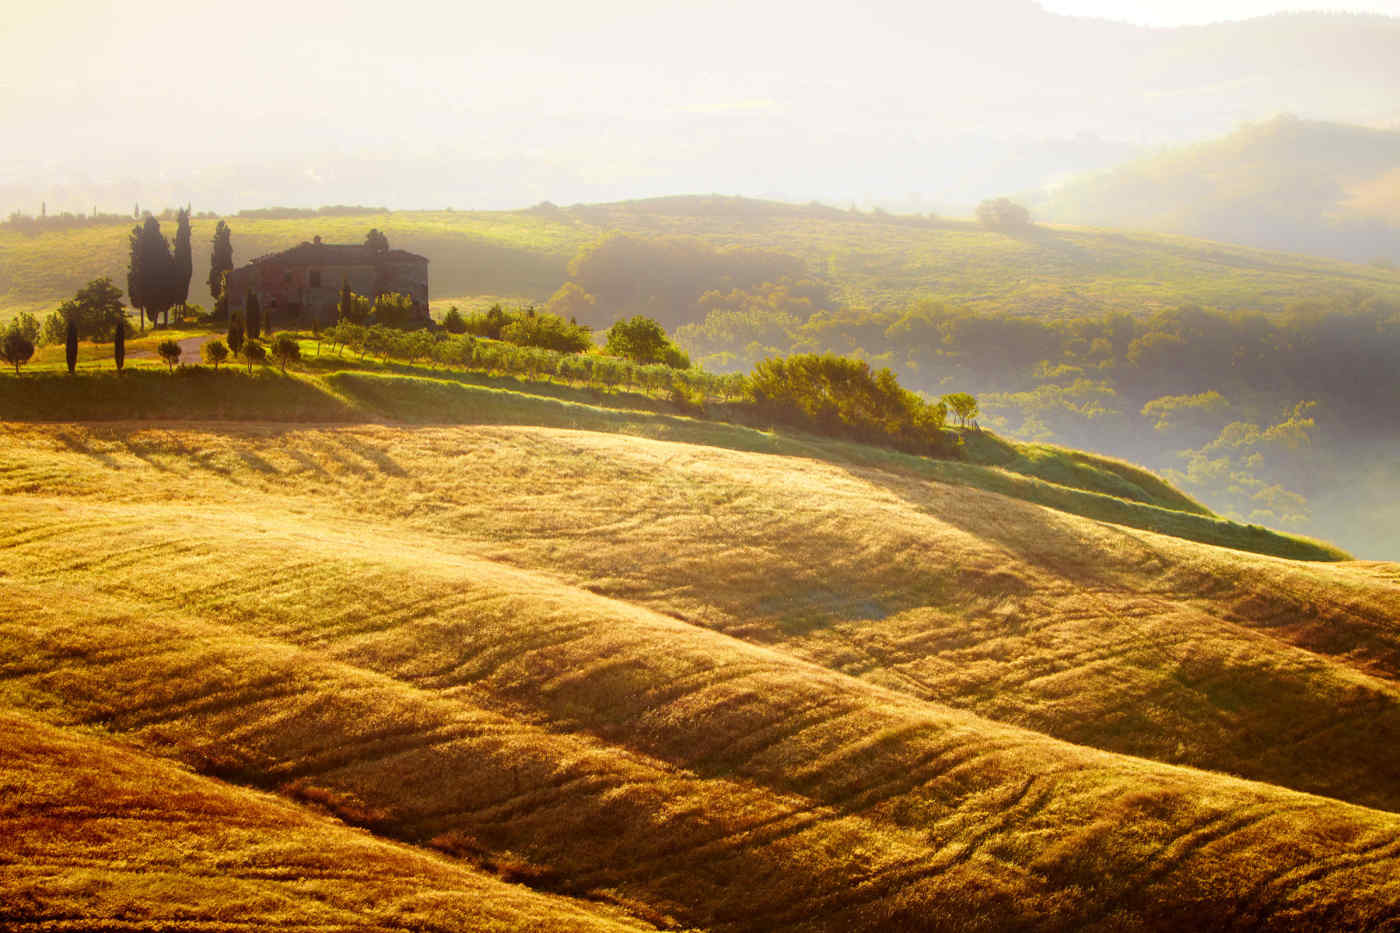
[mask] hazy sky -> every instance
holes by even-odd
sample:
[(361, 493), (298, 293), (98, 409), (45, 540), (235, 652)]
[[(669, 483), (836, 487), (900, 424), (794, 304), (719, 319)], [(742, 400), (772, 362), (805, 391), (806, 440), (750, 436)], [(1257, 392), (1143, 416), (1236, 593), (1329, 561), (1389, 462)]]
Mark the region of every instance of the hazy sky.
[(1069, 15), (1090, 16), (1156, 26), (1172, 26), (1202, 24), (1224, 20), (1242, 19), (1298, 10), (1328, 10), (1354, 12), (1370, 12), (1400, 17), (1400, 0), (1357, 0), (1351, 3), (1310, 2), (1281, 3), (1276, 0), (1043, 0), (1042, 5), (1048, 10)]
[[(267, 203), (320, 204), (346, 200), (395, 206), (510, 206), (548, 198), (562, 203), (694, 191), (818, 198), (838, 203), (915, 195), (934, 209), (1037, 186), (1061, 175), (1116, 163), (1138, 148), (1207, 138), (1279, 114), (1400, 126), (1400, 26), (1317, 24), (1188, 35), (1049, 15), (1045, 11), (1165, 24), (1266, 14), (1283, 6), (1263, 0), (1044, 0), (894, 0), (861, 0), (819, 12), (808, 0), (491, 0), (240, 0), (235, 5), (187, 0), (10, 0), (0, 37), (0, 213), (41, 202), (62, 210), (193, 202), (218, 209)], [(1373, 0), (1358, 7), (1400, 15), (1400, 0)]]

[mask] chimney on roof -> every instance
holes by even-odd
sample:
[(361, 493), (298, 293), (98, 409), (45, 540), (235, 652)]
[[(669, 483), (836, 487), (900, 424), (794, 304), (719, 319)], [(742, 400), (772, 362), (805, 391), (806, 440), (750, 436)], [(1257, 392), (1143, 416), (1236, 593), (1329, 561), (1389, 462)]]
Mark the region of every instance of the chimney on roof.
[(320, 245), (322, 241), (321, 235), (316, 235), (313, 242), (317, 245)]

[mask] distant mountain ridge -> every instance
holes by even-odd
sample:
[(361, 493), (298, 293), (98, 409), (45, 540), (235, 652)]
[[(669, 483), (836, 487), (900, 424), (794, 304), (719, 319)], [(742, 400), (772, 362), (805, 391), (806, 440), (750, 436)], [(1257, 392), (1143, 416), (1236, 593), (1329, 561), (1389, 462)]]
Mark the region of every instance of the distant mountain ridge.
[(1035, 208), (1040, 219), (1079, 225), (1150, 230), (1357, 261), (1400, 260), (1400, 131), (1282, 117), (1243, 127), (1229, 136), (1134, 161), (1113, 170), (1081, 177), (1048, 195)]

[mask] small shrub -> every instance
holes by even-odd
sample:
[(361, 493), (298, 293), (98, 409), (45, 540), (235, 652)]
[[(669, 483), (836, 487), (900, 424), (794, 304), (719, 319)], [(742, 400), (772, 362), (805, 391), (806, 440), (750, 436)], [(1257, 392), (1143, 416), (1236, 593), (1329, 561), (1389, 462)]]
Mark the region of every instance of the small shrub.
[(31, 359), (35, 350), (33, 342), (25, 337), (18, 329), (11, 329), (0, 342), (0, 360), (15, 367), (16, 375), (20, 373), (20, 367)]
[(173, 340), (165, 340), (158, 345), (157, 350), (159, 355), (173, 373), (175, 365), (179, 363), (182, 353), (181, 348), (177, 342)]
[(214, 366), (216, 371), (221, 363), (225, 362), (229, 355), (229, 349), (222, 341), (213, 340), (204, 344), (202, 351), (202, 357), (205, 362)]
[(239, 356), (247, 363), (249, 374), (254, 364), (263, 364), (267, 357), (267, 350), (257, 339), (249, 338), (242, 343)]
[(284, 333), (277, 336), (271, 344), (271, 354), (278, 362), (283, 373), (285, 373), (287, 364), (291, 362), (299, 362), (301, 358), (299, 342), (292, 335)]

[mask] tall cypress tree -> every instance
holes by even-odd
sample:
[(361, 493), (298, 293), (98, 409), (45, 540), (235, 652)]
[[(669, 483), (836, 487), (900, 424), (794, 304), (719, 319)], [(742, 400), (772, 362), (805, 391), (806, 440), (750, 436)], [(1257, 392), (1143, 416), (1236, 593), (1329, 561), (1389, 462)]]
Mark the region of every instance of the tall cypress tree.
[(168, 326), (168, 308), (177, 305), (184, 307), (188, 300), (190, 282), (192, 277), (192, 257), (190, 215), (189, 208), (179, 210), (177, 217), (177, 229), (173, 249), (170, 282), (170, 301), (166, 313), (166, 323)]
[(131, 306), (138, 310), (142, 329), (144, 332), (145, 312), (147, 301), (145, 291), (143, 226), (139, 225), (134, 226), (129, 237), (129, 265), (127, 277), (127, 290)]
[(344, 280), (339, 294), (337, 319), (339, 323), (354, 323), (351, 319), (353, 314), (353, 295), (347, 280)]
[(246, 312), (246, 335), (248, 339), (255, 340), (259, 338), (261, 322), (259, 301), (255, 292), (250, 291), (245, 304)]
[(244, 341), (244, 330), (242, 321), (237, 314), (231, 314), (227, 335), (227, 345), (232, 355), (237, 356)]
[(114, 359), (116, 368), (119, 374), (122, 372), (124, 366), (125, 350), (125, 319), (118, 321), (115, 333), (114, 342)]
[(231, 243), (231, 230), (225, 221), (219, 220), (212, 241), (209, 279), (208, 283), (211, 296), (217, 304), (221, 298), (226, 300), (225, 290), (226, 286), (225, 276), (233, 270), (233, 249)]
[(229, 297), (227, 293), (229, 272), (222, 272), (219, 290), (214, 306), (213, 317), (216, 321), (228, 319), (229, 311), (228, 303)]
[(133, 231), (133, 254), (128, 277), (128, 294), (133, 296), (133, 305), (141, 308), (154, 324), (161, 313), (167, 312), (173, 301), (175, 270), (169, 243), (161, 233), (158, 220), (148, 214), (138, 231)]
[(69, 374), (74, 374), (78, 356), (78, 334), (76, 322), (70, 317), (67, 323), (65, 346), (66, 363)]

